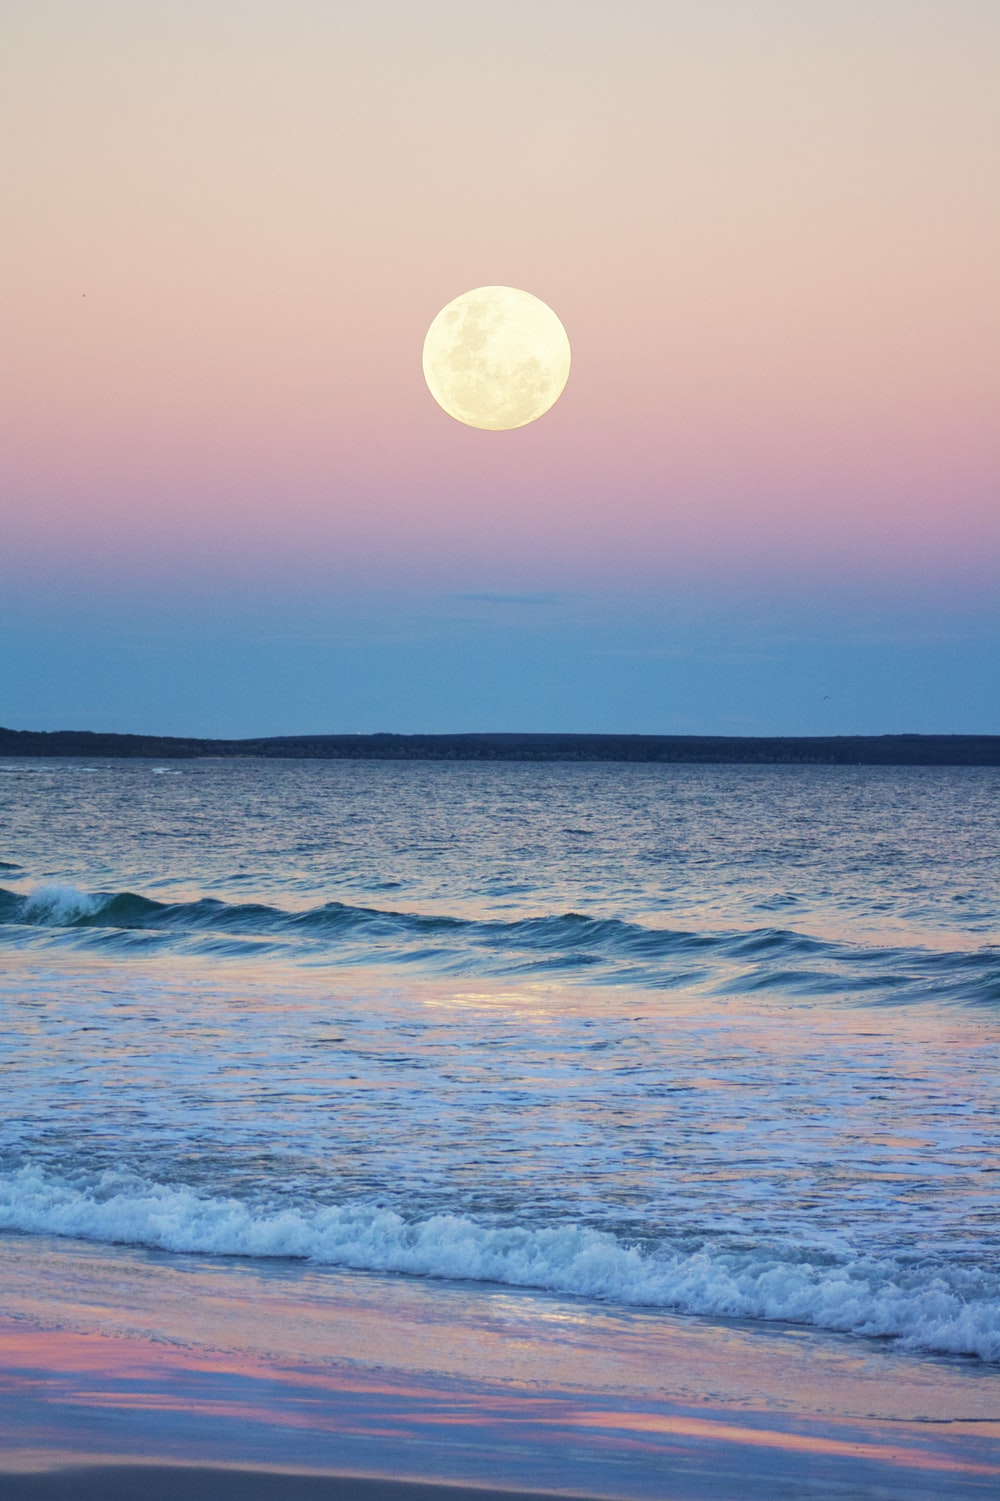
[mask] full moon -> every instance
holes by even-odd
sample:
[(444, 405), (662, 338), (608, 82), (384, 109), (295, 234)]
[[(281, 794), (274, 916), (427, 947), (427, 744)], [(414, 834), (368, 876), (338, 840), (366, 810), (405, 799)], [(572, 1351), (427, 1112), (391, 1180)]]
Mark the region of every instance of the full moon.
[(545, 303), (527, 292), (503, 286), (485, 286), (463, 293), (445, 306), (431, 323), (423, 347), (423, 372), (431, 394), (446, 413), (466, 425), (491, 431), (513, 429), (534, 422), (555, 404), (567, 383), (570, 367), (570, 344), (561, 321)]

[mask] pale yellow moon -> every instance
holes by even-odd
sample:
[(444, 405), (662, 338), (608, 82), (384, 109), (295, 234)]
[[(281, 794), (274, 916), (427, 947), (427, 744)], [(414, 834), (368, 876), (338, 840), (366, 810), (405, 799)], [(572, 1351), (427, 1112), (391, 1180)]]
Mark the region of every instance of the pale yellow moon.
[(514, 429), (533, 422), (553, 406), (565, 387), (570, 371), (570, 344), (562, 323), (545, 303), (527, 292), (503, 286), (487, 286), (468, 291), (447, 304), (432, 321), (423, 346), (423, 371), (430, 392), (446, 413), (468, 426), (490, 430)]

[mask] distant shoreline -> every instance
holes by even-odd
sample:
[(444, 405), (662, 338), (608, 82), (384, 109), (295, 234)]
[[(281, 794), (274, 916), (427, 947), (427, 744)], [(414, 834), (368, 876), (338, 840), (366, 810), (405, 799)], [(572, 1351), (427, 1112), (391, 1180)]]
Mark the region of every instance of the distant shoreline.
[(308, 735), (241, 739), (218, 739), (71, 731), (19, 731), (0, 728), (0, 757), (189, 759), (251, 757), (322, 760), (373, 760), (587, 762), (735, 764), (1000, 766), (1000, 735), (889, 734), (878, 736), (730, 736), (521, 733)]

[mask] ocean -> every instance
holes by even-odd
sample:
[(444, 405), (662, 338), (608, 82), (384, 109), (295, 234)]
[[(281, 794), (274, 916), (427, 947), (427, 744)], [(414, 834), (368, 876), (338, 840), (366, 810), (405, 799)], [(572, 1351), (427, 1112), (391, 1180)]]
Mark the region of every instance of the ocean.
[(156, 1252), (160, 1267), (194, 1254), (236, 1277), (266, 1266), (311, 1279), (355, 1277), (388, 1301), (417, 1283), (459, 1286), (466, 1297), (526, 1289), (525, 1319), (572, 1306), (582, 1320), (667, 1315), (817, 1331), (891, 1359), (1000, 1364), (1000, 772), (991, 768), (246, 761), (10, 761), (0, 765), (0, 964), (3, 1096), (0, 1129), (0, 1228), (11, 1247), (69, 1240), (112, 1267), (124, 1247)]

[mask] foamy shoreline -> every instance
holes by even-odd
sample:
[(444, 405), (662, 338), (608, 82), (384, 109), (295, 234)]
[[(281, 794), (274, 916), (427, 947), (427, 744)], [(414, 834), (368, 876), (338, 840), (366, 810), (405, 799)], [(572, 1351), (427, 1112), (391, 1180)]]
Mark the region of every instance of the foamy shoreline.
[(5, 1402), (0, 1412), (0, 1490), (7, 1501), (158, 1501), (270, 1497), (280, 1501), (484, 1501), (484, 1494), (588, 1496), (627, 1501), (774, 1501), (778, 1498), (993, 1496), (1000, 1481), (1000, 1442), (995, 1375), (976, 1362), (932, 1361), (790, 1327), (769, 1329), (638, 1312), (620, 1315), (581, 1300), (400, 1278), (101, 1247), (34, 1236), (0, 1236), (0, 1277), (5, 1288), (0, 1354)]

